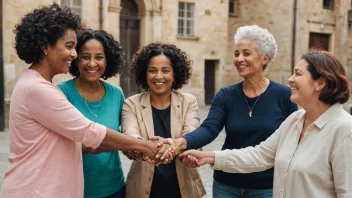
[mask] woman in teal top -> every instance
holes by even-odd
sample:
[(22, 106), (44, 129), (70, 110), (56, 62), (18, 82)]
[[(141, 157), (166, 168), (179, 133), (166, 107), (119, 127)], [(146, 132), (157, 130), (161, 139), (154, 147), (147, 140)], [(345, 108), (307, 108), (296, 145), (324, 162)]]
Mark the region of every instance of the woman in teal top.
[[(120, 73), (122, 66), (124, 62), (121, 45), (109, 34), (102, 30), (94, 30), (88, 29), (78, 36), (76, 50), (78, 54), (77, 59), (72, 62), (69, 72), (74, 76), (74, 79), (61, 83), (58, 86), (63, 92), (71, 103), (84, 115), (89, 119), (95, 122), (99, 123), (120, 132), (120, 117), (124, 100), (123, 92), (119, 87), (100, 80), (102, 78), (105, 80)], [(83, 154), (84, 188), (84, 198), (123, 198), (125, 194), (124, 176), (118, 151), (109, 152), (105, 152), (98, 154), (86, 154), (86, 148), (82, 149)]]

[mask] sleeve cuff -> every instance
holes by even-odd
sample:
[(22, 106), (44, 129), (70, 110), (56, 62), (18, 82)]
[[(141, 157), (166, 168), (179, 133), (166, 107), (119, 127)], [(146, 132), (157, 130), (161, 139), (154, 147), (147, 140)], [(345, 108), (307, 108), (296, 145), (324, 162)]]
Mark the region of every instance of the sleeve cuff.
[(196, 145), (197, 145), (196, 140), (194, 137), (189, 134), (187, 134), (183, 136), (183, 139), (184, 137), (187, 143), (187, 147), (186, 150), (193, 149), (198, 149)]
[(105, 137), (107, 129), (106, 127), (100, 124), (91, 122), (93, 123), (91, 124), (93, 125), (88, 133), (90, 135), (86, 134), (83, 142), (82, 143), (86, 145), (88, 147), (90, 147), (94, 149), (98, 148), (102, 142)]
[(222, 150), (224, 151), (214, 151), (215, 161), (214, 160), (214, 165), (211, 167), (215, 170), (224, 170), (226, 166), (227, 157), (227, 153), (226, 150)]

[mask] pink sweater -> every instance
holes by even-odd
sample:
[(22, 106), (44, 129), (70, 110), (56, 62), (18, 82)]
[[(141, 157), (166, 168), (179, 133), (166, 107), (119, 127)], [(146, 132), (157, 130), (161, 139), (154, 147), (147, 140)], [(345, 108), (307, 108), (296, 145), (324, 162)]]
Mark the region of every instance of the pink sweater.
[(98, 147), (101, 143), (106, 133), (106, 127), (95, 123), (87, 119), (73, 106), (70, 103), (58, 87), (44, 79), (40, 74), (33, 70), (27, 69), (23, 73), (16, 84), (11, 98), (9, 132), (10, 130), (10, 154), (9, 159), (10, 165), (9, 169), (6, 173), (0, 196), (2, 198), (20, 198), (25, 197), (32, 198), (83, 198), (83, 173), (82, 164), (81, 143), (94, 148)]

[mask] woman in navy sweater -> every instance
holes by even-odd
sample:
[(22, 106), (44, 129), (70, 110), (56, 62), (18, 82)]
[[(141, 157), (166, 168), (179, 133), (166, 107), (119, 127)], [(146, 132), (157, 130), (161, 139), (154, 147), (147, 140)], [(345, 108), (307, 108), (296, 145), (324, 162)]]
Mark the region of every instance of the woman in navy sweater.
[[(290, 101), (291, 90), (288, 86), (275, 82), (265, 78), (264, 74), (277, 54), (277, 46), (274, 37), (268, 31), (256, 25), (239, 27), (234, 37), (235, 43), (235, 49), (233, 62), (240, 76), (243, 77), (243, 81), (237, 84), (223, 88), (217, 93), (212, 102), (210, 110), (206, 119), (199, 128), (177, 139), (167, 139), (166, 141), (172, 145), (177, 153), (187, 149), (198, 149), (212, 142), (225, 126), (226, 138), (221, 150), (228, 149), (238, 149), (257, 145), (268, 138), (292, 112), (297, 111), (297, 105)], [(272, 197), (273, 179), (273, 168), (266, 171), (248, 174), (228, 173), (221, 171), (214, 171), (213, 193), (213, 197), (248, 197), (255, 198)]]

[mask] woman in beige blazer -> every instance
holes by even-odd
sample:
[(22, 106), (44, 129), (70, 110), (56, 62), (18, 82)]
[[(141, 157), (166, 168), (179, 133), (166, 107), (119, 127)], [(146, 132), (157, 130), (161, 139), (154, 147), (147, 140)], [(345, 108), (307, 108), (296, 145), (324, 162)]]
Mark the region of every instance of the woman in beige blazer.
[[(122, 113), (122, 131), (128, 135), (138, 138), (149, 139), (154, 136), (159, 136), (163, 138), (177, 138), (193, 130), (199, 126), (200, 120), (198, 106), (196, 99), (193, 95), (174, 91), (186, 84), (191, 75), (191, 62), (189, 56), (173, 45), (153, 43), (142, 48), (134, 55), (131, 66), (132, 73), (135, 75), (136, 83), (148, 91), (132, 96), (124, 101)], [(124, 153), (131, 159), (135, 159), (132, 164), (126, 180), (126, 198), (153, 198), (162, 197), (177, 198), (181, 197), (186, 198), (198, 198), (205, 196), (205, 190), (197, 170), (189, 168), (181, 163), (178, 157), (167, 164), (161, 164), (158, 166), (154, 166), (144, 161), (142, 157), (137, 153)], [(163, 146), (171, 148), (168, 144)], [(171, 159), (173, 154), (169, 152)]]

